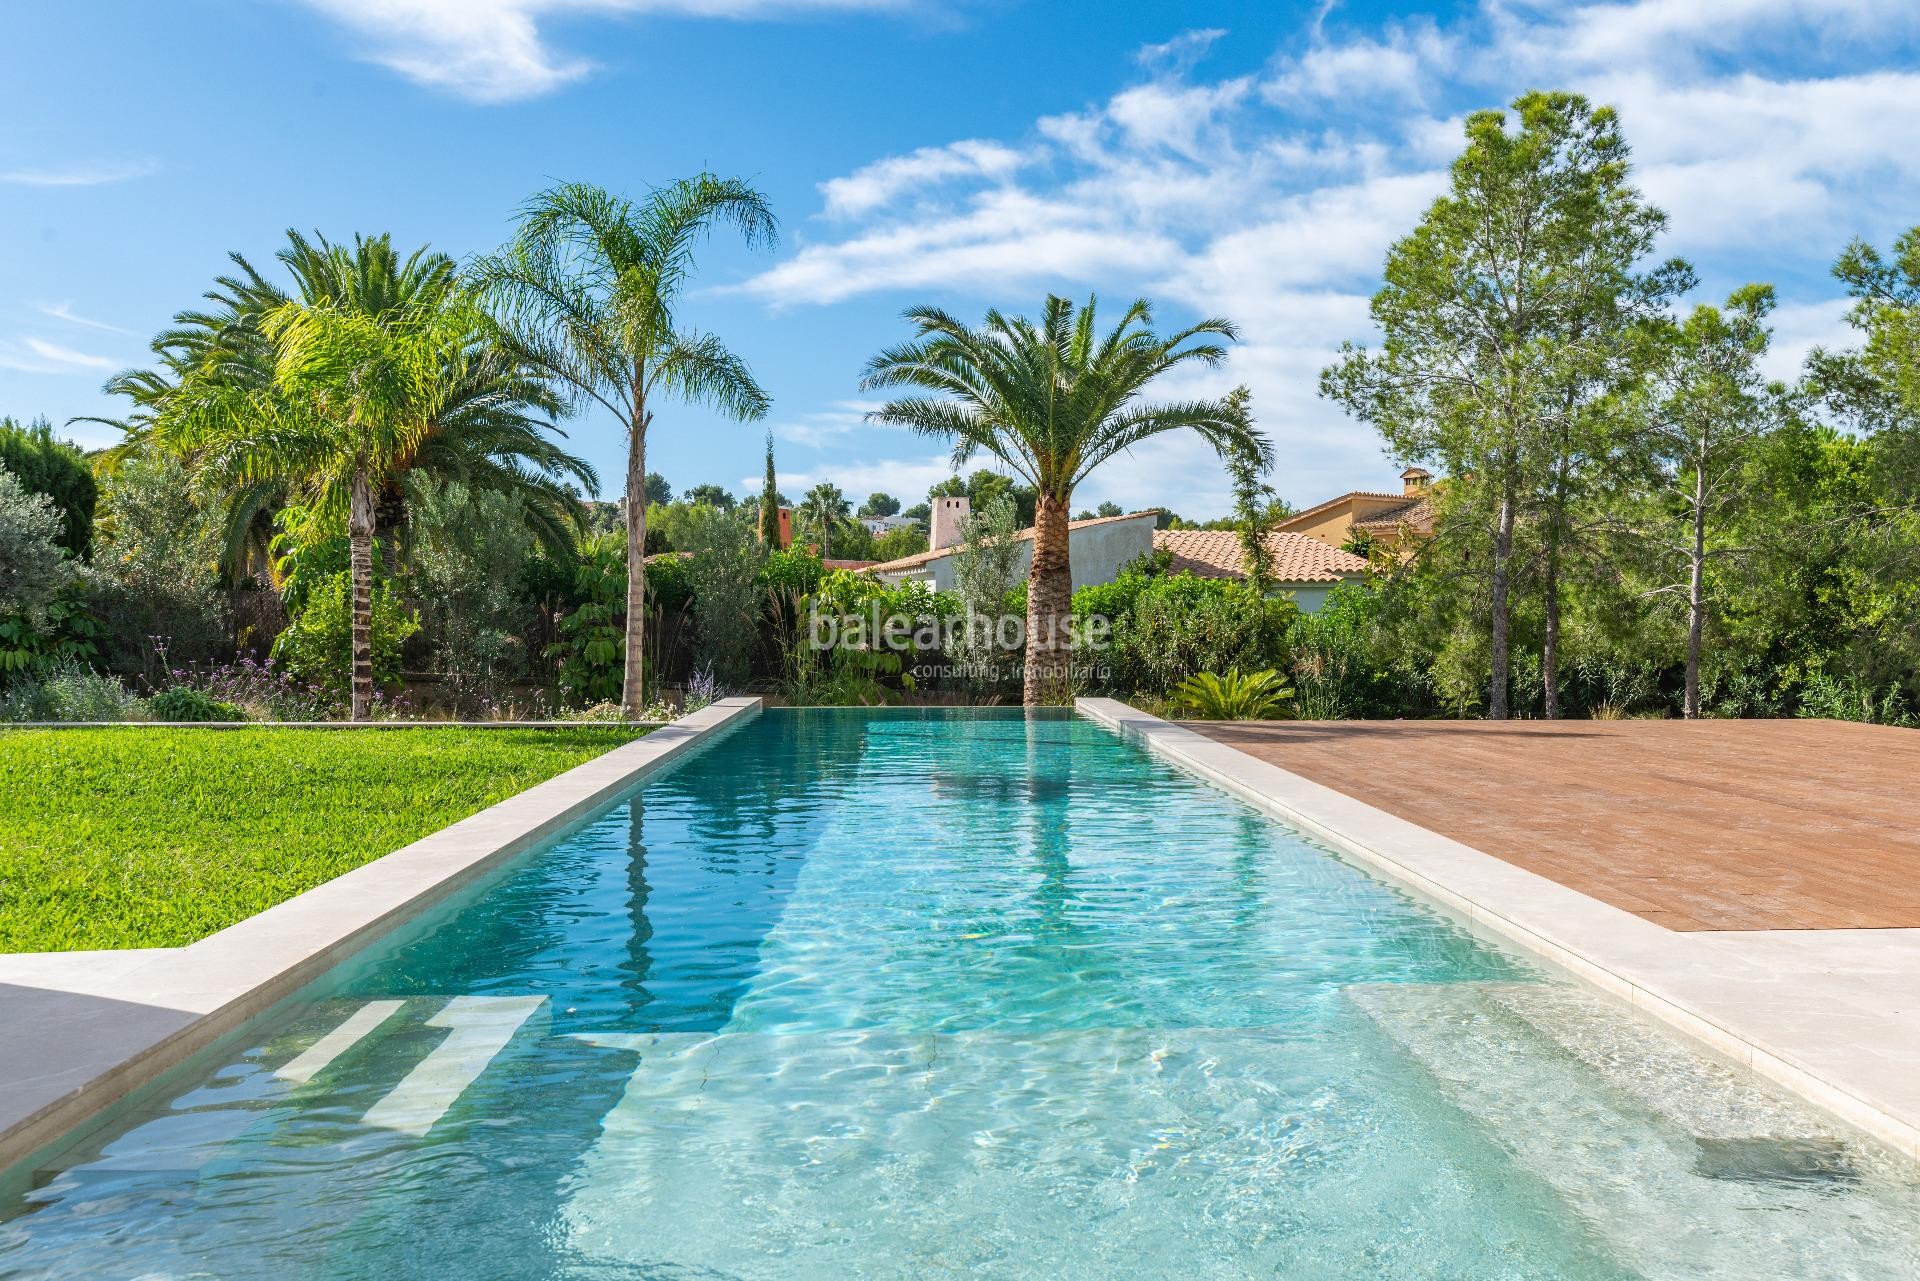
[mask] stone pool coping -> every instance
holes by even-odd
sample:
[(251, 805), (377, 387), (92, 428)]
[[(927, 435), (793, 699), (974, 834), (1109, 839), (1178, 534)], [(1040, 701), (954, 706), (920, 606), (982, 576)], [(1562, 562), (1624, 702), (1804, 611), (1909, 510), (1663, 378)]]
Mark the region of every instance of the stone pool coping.
[(759, 698), (731, 698), (691, 714), (193, 944), (177, 949), (0, 955), (0, 1125), (0, 1173), (17, 1165), (83, 1126), (93, 1116), (227, 1036), (377, 938), (599, 809), (659, 767), (762, 711)]
[(1708, 1049), (1746, 1067), (1910, 1157), (1920, 1159), (1920, 929), (1675, 932), (1114, 699), (1077, 699), (1077, 710), (1320, 840), (1351, 860), (1665, 1024)]

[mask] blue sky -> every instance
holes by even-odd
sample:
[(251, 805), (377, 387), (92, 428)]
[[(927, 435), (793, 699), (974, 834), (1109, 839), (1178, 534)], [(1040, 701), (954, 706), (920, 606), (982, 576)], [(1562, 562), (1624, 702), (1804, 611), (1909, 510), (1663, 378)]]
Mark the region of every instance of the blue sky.
[[(1256, 409), (1281, 448), (1275, 485), (1296, 503), (1396, 483), (1373, 435), (1316, 399), (1315, 375), (1344, 338), (1369, 339), (1366, 305), (1385, 250), (1440, 188), (1465, 113), (1532, 88), (1573, 88), (1620, 107), (1645, 191), (1672, 216), (1664, 250), (1697, 262), (1706, 299), (1753, 278), (1779, 285), (1777, 371), (1789, 374), (1809, 344), (1845, 342), (1844, 306), (1826, 267), (1853, 235), (1884, 243), (1920, 217), (1920, 6), (1908, 0), (1618, 0), (1614, 2), (1111, 4), (985, 0), (75, 0), (10, 7), (0, 22), (0, 77), (8, 102), (0, 152), (0, 413), (54, 417), (115, 412), (99, 383), (143, 356), (145, 338), (205, 289), (233, 249), (265, 263), (290, 225), (341, 237), (380, 230), (463, 257), (502, 241), (518, 201), (553, 179), (581, 179), (632, 192), (707, 167), (755, 180), (784, 222), (780, 248), (753, 256), (721, 240), (710, 247), (686, 320), (724, 335), (770, 389), (783, 489), (830, 478), (857, 497), (880, 487), (913, 502), (947, 469), (940, 445), (862, 423), (857, 374), (866, 357), (905, 333), (897, 314), (911, 303), (1032, 310), (1047, 291), (1156, 299), (1166, 325), (1218, 312), (1246, 333), (1229, 368), (1168, 392), (1252, 385)], [(1165, 441), (1110, 464), (1078, 496), (1205, 516), (1226, 508), (1224, 476), (1196, 441)], [(762, 431), (676, 407), (656, 419), (650, 460), (678, 489), (705, 480), (756, 489)], [(617, 478), (622, 445), (609, 423), (585, 417), (567, 425), (576, 447)], [(82, 442), (104, 444), (109, 433), (76, 424)]]

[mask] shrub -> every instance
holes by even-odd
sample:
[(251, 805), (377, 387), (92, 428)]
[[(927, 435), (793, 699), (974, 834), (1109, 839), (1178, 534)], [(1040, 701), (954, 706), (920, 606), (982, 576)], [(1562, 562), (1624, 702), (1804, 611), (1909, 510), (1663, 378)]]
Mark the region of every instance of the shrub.
[(187, 681), (217, 703), (234, 705), (245, 719), (304, 721), (327, 719), (340, 709), (340, 699), (315, 682), (294, 678), (275, 658), (262, 662), (245, 655), (235, 661), (214, 666), (202, 672), (175, 668), (170, 674), (176, 682)]
[(155, 720), (166, 722), (226, 722), (243, 721), (247, 718), (240, 708), (230, 703), (217, 701), (201, 690), (190, 686), (173, 686), (155, 695), (149, 702), (149, 711)]
[(164, 680), (167, 663), (203, 663), (230, 649), (228, 604), (219, 579), (220, 532), (215, 518), (195, 505), (185, 465), (164, 456), (126, 460), (103, 484), (92, 563), (96, 572), (96, 608), (103, 621), (105, 656), (117, 671), (140, 673), (152, 685)]
[(1285, 667), (1287, 658), (1287, 632), (1298, 611), (1289, 599), (1262, 596), (1234, 580), (1204, 579), (1188, 574), (1157, 576), (1135, 571), (1100, 589), (1088, 589), (1076, 597), (1075, 610), (1084, 620), (1105, 613), (1112, 625), (1112, 642), (1098, 657), (1108, 673), (1104, 685), (1124, 691), (1164, 694), (1197, 673)]
[[(351, 675), (351, 575), (342, 571), (310, 588), (301, 611), (276, 641), (272, 653), (293, 678), (313, 682), (335, 699), (343, 699), (349, 691)], [(371, 600), (371, 635), (374, 678), (377, 684), (390, 685), (398, 678), (401, 645), (421, 627), (417, 615), (405, 607), (385, 582), (375, 582)]]
[(1175, 689), (1175, 700), (1183, 710), (1198, 718), (1212, 720), (1264, 720), (1273, 718), (1294, 695), (1276, 670), (1267, 669), (1242, 675), (1239, 671), (1229, 671), (1223, 676), (1207, 671), (1187, 678)]
[(58, 541), (64, 528), (61, 513), (49, 497), (31, 491), (5, 468), (0, 466), (0, 616), (21, 616), (36, 624), (39, 614), (76, 581), (78, 571)]
[(82, 722), (109, 722), (144, 719), (142, 702), (112, 676), (99, 674), (69, 659), (36, 676), (13, 682), (0, 697), (0, 722), (59, 721)]
[(721, 686), (738, 689), (748, 681), (757, 634), (760, 571), (766, 559), (765, 548), (754, 535), (752, 513), (696, 505), (686, 524), (687, 571), (691, 584), (700, 654)]
[(48, 497), (57, 517), (56, 543), (77, 559), (86, 557), (90, 548), (98, 494), (95, 477), (78, 445), (54, 438), (51, 425), (44, 417), (23, 428), (11, 418), (0, 419), (0, 469), (11, 473), (26, 491)]
[(511, 694), (512, 683), (527, 672), (529, 654), (523, 637), (534, 623), (531, 599), (522, 589), (522, 570), (532, 556), (534, 543), (524, 505), (512, 496), (447, 482), (421, 484), (410, 501), (409, 524), (416, 534), (408, 561), (408, 596), (420, 605), (424, 635), (431, 639), (430, 661), (443, 680), (440, 688), (453, 707), (465, 715), (485, 710)]
[(620, 700), (622, 692), (625, 645), (626, 580), (627, 568), (623, 537), (616, 532), (596, 536), (582, 546), (575, 573), (575, 588), (580, 605), (560, 622), (561, 639), (546, 647), (546, 658), (556, 661), (562, 701), (567, 706), (587, 706)]

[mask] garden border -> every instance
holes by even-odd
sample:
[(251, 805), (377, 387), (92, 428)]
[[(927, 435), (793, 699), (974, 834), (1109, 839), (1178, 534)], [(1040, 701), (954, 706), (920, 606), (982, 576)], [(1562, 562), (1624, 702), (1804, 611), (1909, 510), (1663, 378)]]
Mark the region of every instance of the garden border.
[(761, 713), (762, 699), (733, 697), (713, 704), (186, 947), (133, 953), (103, 952), (56, 954), (0, 955), (0, 1025), (30, 1032), (0, 1040), (0, 1174), (13, 1169), (81, 1128), (97, 1114), (213, 1045), (388, 932), (595, 812), (659, 768)]
[(1752, 934), (1725, 938), (1670, 930), (1117, 700), (1082, 697), (1075, 710), (1334, 848), (1337, 853), (1656, 1020), (1717, 1055), (1733, 1060), (1909, 1157), (1920, 1158), (1920, 1019), (1898, 984), (1873, 989), (1845, 981), (1862, 952), (1829, 947), (1836, 935), (1884, 948), (1879, 964), (1909, 973), (1911, 942), (1890, 937), (1912, 931), (1796, 931), (1803, 949), (1789, 966), (1774, 946), (1756, 947)]

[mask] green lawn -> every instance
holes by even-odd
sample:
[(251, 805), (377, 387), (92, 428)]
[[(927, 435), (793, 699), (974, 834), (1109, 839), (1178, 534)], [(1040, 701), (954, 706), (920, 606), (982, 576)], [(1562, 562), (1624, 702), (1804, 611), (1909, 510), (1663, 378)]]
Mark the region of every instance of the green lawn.
[(0, 952), (186, 945), (624, 743), (645, 731), (608, 726), (560, 729), (476, 730), (147, 729), (0, 730)]

